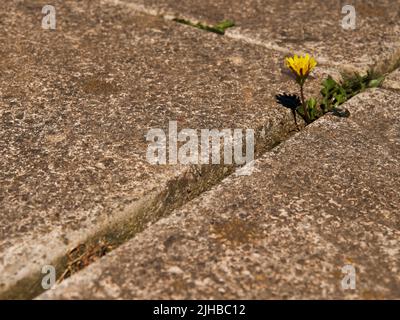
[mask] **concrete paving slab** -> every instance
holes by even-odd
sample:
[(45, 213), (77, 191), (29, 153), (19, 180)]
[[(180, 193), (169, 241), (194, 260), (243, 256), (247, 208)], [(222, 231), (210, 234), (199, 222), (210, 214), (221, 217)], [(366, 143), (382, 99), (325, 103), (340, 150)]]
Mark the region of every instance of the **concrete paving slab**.
[(400, 69), (396, 69), (396, 70), (388, 75), (383, 83), (383, 88), (385, 88), (391, 90), (400, 90)]
[[(363, 299), (400, 299), (400, 293), (400, 120), (400, 94), (378, 89), (362, 93), (344, 105), (352, 113), (350, 118), (340, 118), (329, 115), (317, 121), (256, 161), (256, 172), (249, 177), (230, 176), (219, 185), (158, 222), (119, 248), (52, 290), (46, 292), (39, 299), (269, 299), (340, 299), (344, 298)], [(341, 286), (347, 273), (341, 273), (344, 266), (355, 269), (355, 290)]]
[[(350, 1), (290, 0), (187, 0), (108, 0), (114, 2), (124, 2), (139, 9), (150, 13), (163, 15), (169, 18), (182, 18), (210, 24), (215, 24), (225, 19), (235, 20), (236, 27), (228, 30), (227, 35), (231, 37), (238, 38), (285, 52), (308, 52), (318, 56), (321, 62), (348, 71), (356, 69), (363, 71), (373, 66), (382, 71), (386, 72), (400, 59), (400, 2), (391, 0), (373, 1), (354, 0)], [(355, 29), (344, 29), (341, 21), (350, 22), (347, 9), (342, 8), (346, 5), (352, 5), (355, 10)]]
[(40, 286), (42, 266), (55, 264), (60, 271), (65, 265), (65, 254), (71, 249), (92, 239), (105, 238), (112, 243), (122, 242), (158, 218), (211, 186), (228, 174), (230, 169), (221, 165), (194, 167), (179, 165), (150, 165), (146, 159), (147, 143), (145, 137), (150, 128), (167, 129), (168, 121), (177, 120), (179, 128), (205, 129), (250, 128), (266, 134), (255, 142), (259, 152), (271, 148), (293, 133), (294, 127), (291, 112), (275, 104), (275, 93), (295, 92), (294, 83), (282, 72), (283, 58), (281, 53), (184, 26), (156, 17), (134, 12), (125, 6), (115, 6), (103, 1), (53, 1), (57, 20), (56, 30), (44, 30), (41, 26), (45, 1), (7, 1), (0, 9), (0, 57), (0, 147), (2, 158), (0, 165), (0, 297), (22, 298), (34, 295)]

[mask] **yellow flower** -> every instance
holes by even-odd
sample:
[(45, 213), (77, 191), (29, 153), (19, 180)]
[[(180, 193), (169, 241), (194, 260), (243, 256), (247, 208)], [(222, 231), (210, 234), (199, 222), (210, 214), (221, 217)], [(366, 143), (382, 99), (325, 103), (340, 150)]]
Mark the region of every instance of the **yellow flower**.
[(286, 63), (287, 67), (291, 69), (291, 70), (295, 75), (298, 79), (303, 80), (308, 77), (308, 76), (313, 69), (314, 69), (317, 64), (316, 60), (312, 57), (310, 57), (308, 53), (304, 57), (295, 55), (292, 57), (286, 58)]

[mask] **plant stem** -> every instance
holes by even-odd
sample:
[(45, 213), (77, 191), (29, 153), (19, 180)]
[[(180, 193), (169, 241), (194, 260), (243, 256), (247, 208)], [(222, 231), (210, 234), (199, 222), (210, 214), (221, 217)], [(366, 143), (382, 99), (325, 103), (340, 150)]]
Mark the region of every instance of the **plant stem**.
[(295, 109), (292, 109), (292, 111), (294, 119), (295, 124), (298, 131), (300, 131), (300, 129), (297, 122), (296, 113), (297, 113)]
[(308, 114), (308, 110), (307, 106), (305, 102), (304, 93), (304, 88), (303, 90), (304, 83), (301, 83), (300, 86), (301, 100), (303, 108), (304, 116), (305, 120), (307, 124), (310, 123)]

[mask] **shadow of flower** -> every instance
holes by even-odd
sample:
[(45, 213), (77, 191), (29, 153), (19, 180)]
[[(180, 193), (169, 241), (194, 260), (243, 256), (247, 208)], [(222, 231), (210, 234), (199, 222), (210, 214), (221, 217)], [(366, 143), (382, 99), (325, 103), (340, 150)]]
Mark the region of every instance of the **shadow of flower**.
[(297, 111), (297, 108), (301, 106), (301, 101), (299, 96), (295, 94), (291, 94), (283, 93), (284, 94), (279, 94), (275, 96), (277, 103), (283, 106), (284, 107), (291, 109), (294, 119), (297, 129), (299, 129), (298, 127), (296, 115)]
[(300, 97), (294, 94), (289, 94), (283, 93), (285, 94), (280, 94), (276, 95), (276, 99), (278, 104), (280, 104), (285, 107), (290, 109), (295, 110), (300, 106), (301, 106), (301, 102)]

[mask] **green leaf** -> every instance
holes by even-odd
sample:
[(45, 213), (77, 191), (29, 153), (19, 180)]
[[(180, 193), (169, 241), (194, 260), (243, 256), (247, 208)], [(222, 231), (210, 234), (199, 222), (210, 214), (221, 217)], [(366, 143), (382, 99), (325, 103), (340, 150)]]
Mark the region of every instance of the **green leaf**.
[(183, 24), (187, 25), (203, 30), (210, 32), (216, 33), (224, 36), (226, 29), (227, 29), (236, 25), (235, 24), (232, 20), (225, 20), (221, 22), (214, 26), (207, 25), (200, 22), (196, 23), (192, 22), (193, 21), (178, 18), (174, 18), (173, 21)]
[(230, 20), (225, 20), (221, 22), (216, 25), (215, 28), (225, 31), (227, 29), (235, 26), (235, 25), (234, 21)]
[(316, 107), (317, 101), (315, 98), (311, 98), (307, 100), (307, 104), (308, 108), (312, 109)]
[(369, 81), (368, 86), (370, 88), (375, 88), (381, 86), (381, 85), (383, 82), (385, 78), (386, 77), (382, 76), (381, 77)]
[(308, 109), (309, 118), (313, 121), (313, 120), (317, 119), (318, 115), (317, 105), (317, 101), (315, 98), (311, 98), (306, 101)]
[(324, 80), (322, 84), (323, 86), (322, 90), (325, 95), (327, 94), (338, 86), (337, 82), (330, 76), (328, 76), (328, 78)]

